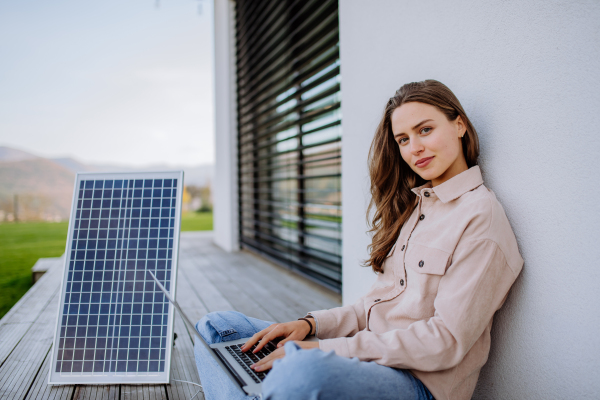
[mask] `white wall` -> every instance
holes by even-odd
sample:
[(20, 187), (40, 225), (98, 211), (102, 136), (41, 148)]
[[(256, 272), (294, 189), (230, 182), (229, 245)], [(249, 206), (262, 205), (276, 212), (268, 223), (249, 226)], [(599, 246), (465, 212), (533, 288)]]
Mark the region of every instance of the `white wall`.
[(226, 251), (234, 251), (239, 249), (237, 223), (237, 179), (236, 104), (235, 61), (234, 2), (230, 0), (214, 0), (214, 68), (213, 73), (214, 79), (213, 96), (215, 107), (215, 113), (214, 117), (216, 153), (215, 162), (215, 177), (213, 187), (213, 226), (215, 243)]
[(364, 217), (368, 198), (367, 154), (372, 135), (388, 98), (404, 83), (432, 78), (447, 84), (459, 98), (478, 131), (481, 142), (481, 165), (486, 185), (496, 192), (514, 228), (526, 264), (507, 301), (496, 317), (490, 358), (482, 373), (474, 399), (592, 399), (600, 395), (600, 234), (600, 161), (600, 3), (596, 1), (509, 1), (497, 2), (340, 0), (341, 56), (343, 128), (342, 186), (343, 194), (343, 303), (350, 303), (367, 290), (375, 275), (357, 265), (367, 257), (368, 236)]

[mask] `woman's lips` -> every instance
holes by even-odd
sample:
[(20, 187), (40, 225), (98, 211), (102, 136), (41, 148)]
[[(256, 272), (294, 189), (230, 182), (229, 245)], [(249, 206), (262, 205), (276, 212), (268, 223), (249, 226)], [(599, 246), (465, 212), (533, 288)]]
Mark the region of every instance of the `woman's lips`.
[(422, 158), (424, 159), (419, 159), (415, 164), (417, 167), (422, 168), (426, 167), (431, 161), (434, 157), (432, 156), (433, 157)]

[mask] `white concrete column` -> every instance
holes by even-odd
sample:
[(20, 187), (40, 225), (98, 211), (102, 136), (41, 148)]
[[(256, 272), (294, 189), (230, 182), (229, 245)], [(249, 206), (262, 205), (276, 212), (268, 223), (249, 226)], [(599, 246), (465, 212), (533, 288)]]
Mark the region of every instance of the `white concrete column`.
[(231, 0), (214, 0), (214, 62), (213, 69), (214, 83), (213, 90), (214, 108), (215, 144), (216, 149), (213, 211), (214, 223), (214, 241), (220, 247), (229, 252), (239, 250), (238, 236), (237, 148), (235, 57), (235, 2)]

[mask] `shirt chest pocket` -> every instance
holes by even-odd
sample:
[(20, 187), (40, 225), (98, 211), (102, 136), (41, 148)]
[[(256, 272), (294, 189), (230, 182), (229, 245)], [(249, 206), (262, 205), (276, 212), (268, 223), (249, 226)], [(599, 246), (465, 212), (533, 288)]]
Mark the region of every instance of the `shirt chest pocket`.
[(406, 275), (406, 289), (403, 295), (402, 304), (403, 310), (407, 315), (416, 320), (426, 318), (433, 316), (435, 311), (434, 302), (437, 295), (439, 284), (445, 273), (451, 259), (451, 255), (441, 250), (413, 243), (409, 243), (405, 253), (404, 264)]
[(450, 260), (451, 255), (444, 251), (417, 244), (409, 244), (404, 263), (406, 267), (420, 274), (436, 275), (440, 276), (444, 275)]

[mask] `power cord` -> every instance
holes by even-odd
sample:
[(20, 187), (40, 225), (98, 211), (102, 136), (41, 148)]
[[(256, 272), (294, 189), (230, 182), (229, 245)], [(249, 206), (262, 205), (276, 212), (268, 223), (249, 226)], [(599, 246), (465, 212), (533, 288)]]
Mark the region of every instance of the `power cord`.
[(203, 391), (202, 385), (201, 385), (197, 383), (183, 380), (173, 379), (171, 380), (176, 381), (190, 384), (195, 385), (200, 387), (201, 389), (192, 396), (189, 400), (193, 400), (200, 392), (204, 392)]

